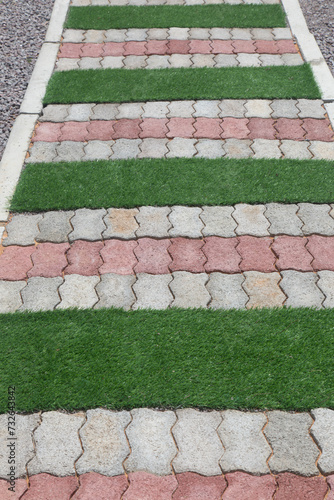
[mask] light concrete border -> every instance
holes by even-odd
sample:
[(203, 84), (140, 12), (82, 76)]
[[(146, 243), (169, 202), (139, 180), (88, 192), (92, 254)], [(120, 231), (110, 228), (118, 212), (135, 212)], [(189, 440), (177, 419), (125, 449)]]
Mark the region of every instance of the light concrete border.
[(314, 77), (319, 87), (324, 101), (334, 101), (334, 78), (322, 54), (314, 37), (309, 30), (298, 0), (281, 0), (292, 32), (297, 41), (305, 61), (309, 63), (312, 69)]
[(8, 140), (0, 165), (0, 221), (6, 221), (9, 215), (8, 206), (15, 189), (17, 183), (22, 169), (35, 125), (43, 107), (42, 103), (48, 82), (52, 74), (60, 44), (63, 26), (66, 18), (70, 0), (55, 0), (55, 2), (45, 40), (43, 44), (20, 108), (20, 113), (15, 121)]

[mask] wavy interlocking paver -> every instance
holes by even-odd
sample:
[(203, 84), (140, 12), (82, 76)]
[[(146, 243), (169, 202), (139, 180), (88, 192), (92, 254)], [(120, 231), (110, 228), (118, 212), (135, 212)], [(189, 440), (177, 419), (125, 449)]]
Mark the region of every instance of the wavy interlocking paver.
[(330, 235), (334, 234), (334, 219), (329, 215), (328, 205), (322, 204), (300, 203), (298, 204), (299, 208), (298, 215), (304, 224), (303, 229), (304, 234), (310, 234), (314, 233), (319, 234)]
[(136, 299), (132, 288), (136, 280), (135, 276), (131, 275), (121, 275), (111, 273), (101, 275), (101, 281), (96, 286), (96, 290), (99, 300), (95, 305), (94, 308), (109, 308), (114, 307), (123, 308), (128, 311), (134, 303)]
[(289, 498), (301, 498), (307, 500), (323, 500), (326, 496), (328, 488), (324, 480), (320, 477), (307, 478), (293, 475), (289, 473), (277, 475), (277, 482), (278, 486), (275, 499), (280, 500), (285, 500)]
[[(69, 243), (61, 243), (57, 244), (49, 243), (41, 243), (36, 248), (31, 255), (31, 259), (33, 263), (33, 267), (28, 271), (27, 276), (30, 278), (40, 276), (46, 278), (53, 278), (62, 275), (62, 271), (64, 270), (68, 263), (66, 256), (67, 251), (72, 252)], [(73, 246), (80, 243), (79, 241), (73, 243)], [(80, 274), (82, 274), (80, 268)]]
[(288, 307), (310, 307), (321, 308), (325, 297), (317, 285), (318, 278), (316, 274), (309, 272), (300, 273), (292, 270), (281, 271), (282, 279), (280, 285), (287, 297), (285, 305)]
[(204, 266), (206, 272), (236, 273), (240, 272), (240, 267), (241, 255), (237, 249), (239, 242), (237, 238), (222, 238), (214, 236), (205, 238), (205, 245), (201, 248), (207, 260)]
[(167, 500), (172, 499), (173, 493), (177, 487), (177, 481), (175, 476), (156, 476), (143, 472), (133, 472), (128, 475), (129, 481), (129, 487), (122, 498), (126, 500), (136, 500), (139, 498), (153, 498), (157, 500)]
[(206, 287), (208, 280), (208, 275), (203, 273), (195, 274), (183, 271), (173, 272), (173, 280), (170, 284), (170, 288), (174, 296), (174, 300), (171, 306), (176, 307), (186, 308), (193, 307), (191, 308), (207, 307), (211, 299)]
[(193, 273), (200, 273), (205, 271), (204, 266), (206, 262), (206, 257), (203, 251), (204, 242), (200, 240), (181, 238), (174, 238), (171, 240), (171, 244), (168, 249), (170, 255), (173, 261), (169, 264), (169, 268), (172, 272), (177, 271), (187, 271)]
[(56, 309), (63, 309), (76, 307), (81, 309), (92, 308), (98, 301), (98, 297), (96, 291), (96, 286), (101, 279), (97, 276), (83, 276), (75, 274), (65, 276), (63, 284), (61, 284), (58, 290), (61, 300), (61, 302), (57, 305)]
[(93, 498), (96, 500), (120, 500), (125, 492), (128, 488), (128, 482), (125, 475), (108, 477), (94, 472), (84, 474), (80, 475), (80, 487), (71, 498), (78, 500), (89, 500)]
[(241, 257), (240, 268), (241, 271), (247, 271), (254, 270), (254, 263), (258, 262), (257, 269), (260, 272), (275, 272), (276, 269), (275, 264), (275, 257), (271, 249), (272, 240), (269, 238), (258, 238), (251, 236), (244, 236), (246, 235), (238, 237), (238, 242), (237, 251)]
[(334, 424), (334, 411), (329, 409), (321, 408), (312, 411), (311, 414), (315, 420), (313, 425), (310, 430), (311, 433), (319, 447), (321, 452), (317, 465), (321, 472), (326, 475), (334, 473), (334, 439), (332, 435), (332, 431)]
[(170, 207), (152, 207), (148, 206), (146, 207), (140, 207), (139, 211), (136, 215), (136, 219), (139, 226), (136, 232), (136, 236), (139, 237), (148, 236), (158, 238), (167, 237), (171, 224), (168, 217), (171, 211)]
[(250, 499), (272, 500), (274, 494), (276, 490), (276, 486), (275, 477), (267, 475), (263, 476), (252, 476), (242, 472), (226, 473), (226, 479), (228, 486), (221, 498), (224, 500)]
[(325, 308), (334, 308), (334, 274), (330, 271), (321, 271), (318, 273), (319, 280), (317, 283), (317, 285), (324, 295), (325, 299), (322, 304)]
[(312, 265), (314, 270), (334, 270), (334, 253), (333, 238), (325, 236), (314, 235), (310, 235), (307, 242), (306, 247), (310, 253), (314, 258)]
[(268, 234), (269, 235), (268, 229), (269, 223), (264, 214), (265, 210), (265, 205), (257, 205), (237, 204), (233, 213), (233, 218), (237, 221), (236, 235), (245, 235), (260, 236)]
[[(103, 262), (100, 252), (104, 246), (103, 242), (97, 241), (91, 242), (80, 240), (73, 241), (73, 243), (67, 253), (68, 265), (65, 270), (65, 275), (79, 274), (83, 276), (91, 276), (98, 275), (98, 269), (102, 266)], [(33, 259), (35, 254), (34, 253), (32, 257)]]
[[(63, 278), (59, 276), (58, 277), (48, 278), (36, 276), (28, 279), (27, 283), (24, 282), (16, 282), (19, 284), (24, 283), (24, 287), (22, 288), (21, 293), (23, 304), (20, 308), (21, 311), (26, 310), (33, 311), (44, 310), (53, 310), (61, 301), (58, 291), (59, 287), (63, 282)], [(0, 282), (0, 289), (1, 287), (4, 282)]]
[(249, 299), (242, 286), (245, 280), (245, 278), (240, 274), (231, 275), (219, 273), (211, 273), (209, 281), (207, 284), (207, 289), (212, 299), (210, 303), (209, 307), (215, 309), (244, 309)]
[(171, 206), (171, 212), (169, 215), (169, 220), (172, 225), (169, 231), (169, 235), (172, 237), (184, 237), (195, 238), (202, 237), (202, 230), (204, 225), (202, 221), (199, 216), (201, 215), (202, 209), (198, 207)]
[(138, 213), (138, 209), (125, 209), (109, 208), (107, 214), (103, 220), (106, 226), (106, 228), (102, 234), (104, 239), (113, 238), (121, 238), (123, 239), (134, 238), (139, 227), (136, 217)]
[(277, 257), (275, 264), (278, 270), (289, 269), (299, 271), (313, 271), (312, 263), (314, 254), (310, 253), (306, 247), (307, 239), (300, 237), (295, 237), (283, 235), (275, 237), (275, 238), (271, 248)]
[(169, 266), (172, 262), (172, 258), (168, 252), (170, 245), (170, 241), (165, 239), (163, 240), (157, 240), (150, 238), (145, 238), (145, 237), (138, 240), (138, 244), (134, 249), (135, 256), (137, 257), (138, 261), (134, 268), (134, 273), (165, 274), (169, 272)]
[(31, 269), (33, 264), (31, 258), (32, 253), (35, 251), (35, 247), (32, 246), (24, 247), (13, 245), (5, 248), (0, 256), (0, 279), (12, 281), (23, 280), (27, 277), (27, 272)]
[(44, 500), (50, 498), (53, 500), (63, 500), (68, 498), (72, 498), (73, 493), (78, 489), (78, 482), (75, 476), (58, 477), (43, 473), (29, 477), (30, 487), (23, 497), (26, 500)]
[(2, 244), (5, 246), (12, 245), (17, 245), (24, 246), (33, 245), (35, 241), (36, 237), (38, 233), (38, 223), (42, 220), (42, 216), (40, 214), (36, 215), (32, 215), (18, 214), (13, 217), (9, 222), (6, 227), (7, 234), (7, 238), (4, 239)]
[(173, 279), (171, 275), (153, 275), (145, 273), (137, 274), (137, 279), (133, 286), (133, 290), (136, 296), (136, 301), (133, 307), (134, 310), (139, 309), (165, 309), (169, 307), (174, 299), (170, 289), (170, 285)]
[(138, 262), (136, 256), (135, 258), (134, 250), (137, 246), (137, 241), (106, 240), (103, 247), (100, 251), (100, 254), (103, 260), (103, 264), (99, 269), (99, 274), (113, 273), (126, 275), (129, 274), (134, 274), (134, 267)]
[(227, 485), (225, 478), (221, 475), (207, 477), (190, 472), (182, 473), (176, 475), (178, 487), (173, 496), (173, 500), (183, 500), (187, 498), (194, 500), (202, 500), (210, 498), (210, 500), (220, 500), (225, 489), (226, 489)]
[(244, 273), (245, 279), (244, 283), (242, 285), (248, 296), (249, 300), (246, 307), (249, 309), (251, 308), (274, 307), (281, 307), (285, 301), (286, 297), (279, 287), (279, 284), (281, 277), (279, 273), (262, 273), (255, 271), (248, 271)]
[[(73, 228), (71, 224), (71, 220), (76, 212), (73, 211), (51, 211), (43, 214), (43, 217), (38, 224), (39, 231), (34, 239), (38, 242), (43, 242), (62, 243), (68, 241), (68, 236), (72, 231)], [(73, 234), (72, 236), (72, 242), (73, 240)]]

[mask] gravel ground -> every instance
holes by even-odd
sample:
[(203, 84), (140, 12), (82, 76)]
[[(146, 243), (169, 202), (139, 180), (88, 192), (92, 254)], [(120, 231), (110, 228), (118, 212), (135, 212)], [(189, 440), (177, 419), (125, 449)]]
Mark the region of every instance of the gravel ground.
[[(43, 41), (48, 23), (52, 10), (54, 0), (0, 0), (0, 160), (13, 123), (16, 117), (34, 66), (38, 53)], [(310, 31), (314, 34), (326, 60), (334, 75), (334, 0), (300, 0), (301, 5), (309, 26)]]

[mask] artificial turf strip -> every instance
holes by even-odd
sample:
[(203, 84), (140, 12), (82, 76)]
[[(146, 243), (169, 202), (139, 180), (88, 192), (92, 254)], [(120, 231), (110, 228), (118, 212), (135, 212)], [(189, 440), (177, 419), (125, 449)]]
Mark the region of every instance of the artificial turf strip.
[(99, 30), (116, 29), (139, 28), (200, 27), (205, 28), (217, 27), (262, 28), (285, 27), (286, 21), (284, 12), (280, 5), (213, 5), (173, 6), (164, 5), (160, 6), (105, 6), (71, 7), (68, 16), (65, 27), (72, 29), (92, 29)]
[(295, 99), (299, 98), (318, 99), (321, 95), (313, 76), (312, 71), (308, 64), (297, 66), (241, 67), (204, 68), (136, 69), (132, 70), (112, 69), (74, 70), (69, 71), (55, 72), (49, 82), (43, 104), (57, 104), (121, 102), (129, 102), (167, 100), (206, 99)]
[(84, 208), (133, 207), (145, 205), (157, 206), (172, 205), (232, 205), (238, 203), (267, 203), (271, 202), (294, 203), (302, 202), (321, 203), (332, 203), (334, 199), (334, 162), (321, 160), (259, 159), (231, 159), (172, 158), (168, 159), (150, 159), (63, 163), (29, 164), (22, 174), (11, 203), (11, 211), (24, 212)]
[[(92, 408), (103, 406), (114, 409), (141, 407), (187, 407), (307, 410), (317, 407), (334, 408), (334, 310), (294, 309), (270, 309), (243, 311), (179, 310), (125, 312), (117, 309), (98, 310), (73, 310), (38, 313), (20, 313), (1, 315), (0, 387), (2, 394), (6, 394), (8, 387), (15, 385), (17, 394), (17, 411), (64, 409), (70, 410)], [(0, 413), (6, 412), (7, 402), (4, 396), (0, 403)]]

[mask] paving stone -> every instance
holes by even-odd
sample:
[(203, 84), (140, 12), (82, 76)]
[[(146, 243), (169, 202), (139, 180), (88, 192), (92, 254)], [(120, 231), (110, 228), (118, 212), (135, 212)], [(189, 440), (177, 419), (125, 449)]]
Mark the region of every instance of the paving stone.
[(61, 299), (61, 303), (55, 308), (60, 309), (72, 308), (75, 307), (80, 309), (91, 308), (97, 303), (98, 299), (95, 288), (100, 279), (98, 276), (85, 276), (74, 274), (65, 276), (64, 283), (59, 288), (59, 292)]
[(330, 490), (326, 499), (327, 500), (333, 500), (334, 498), (334, 475), (326, 477), (328, 485), (330, 489)]
[(249, 500), (257, 499), (266, 500), (272, 500), (274, 494), (276, 490), (276, 484), (275, 479), (272, 475), (254, 476), (241, 472), (235, 472), (233, 473), (226, 474), (226, 478), (228, 486), (223, 496), (223, 500), (234, 500), (238, 499)]
[(222, 28), (211, 28), (210, 31), (211, 39), (214, 40), (216, 39), (229, 40), (232, 38), (231, 31), (230, 29)]
[(303, 224), (297, 214), (299, 207), (295, 204), (286, 204), (270, 203), (266, 205), (265, 217), (269, 220), (270, 224), (269, 231), (270, 235), (277, 235), (282, 234), (294, 236), (298, 236), (303, 234), (301, 228)]
[(166, 134), (168, 138), (182, 137), (183, 138), (192, 138), (195, 132), (194, 124), (196, 119), (190, 118), (174, 117), (169, 119), (168, 124), (167, 122), (168, 133)]
[(170, 274), (160, 275), (155, 275), (143, 273), (137, 275), (137, 280), (133, 287), (133, 289), (137, 299), (132, 308), (133, 310), (142, 309), (167, 309), (173, 301), (173, 296), (170, 290), (169, 286), (172, 280), (172, 276)]
[(238, 53), (237, 57), (236, 58), (239, 64), (239, 66), (244, 67), (257, 67), (261, 66), (261, 60), (259, 55), (257, 54), (243, 53)]
[[(222, 126), (222, 120), (219, 118), (212, 118), (200, 117), (196, 119), (194, 125), (195, 129), (194, 138), (214, 139), (219, 140), (221, 136), (223, 131)], [(225, 119), (228, 120), (228, 118)], [(196, 146), (197, 149), (197, 143)]]
[(106, 227), (105, 223), (103, 221), (106, 214), (106, 209), (89, 209), (83, 208), (81, 209), (76, 209), (74, 217), (70, 220), (73, 227), (73, 230), (68, 236), (70, 242), (80, 239), (84, 240), (91, 241), (101, 240), (102, 236), (102, 232), (105, 231)]
[(33, 245), (35, 241), (36, 237), (38, 233), (38, 223), (42, 220), (43, 216), (41, 214), (35, 215), (18, 214), (13, 216), (6, 226), (7, 236), (3, 241), (3, 246), (16, 245), (22, 246), (26, 246)]
[(35, 474), (44, 473), (60, 476), (67, 476), (75, 474), (75, 462), (82, 453), (79, 437), (79, 430), (85, 420), (85, 413), (65, 414), (60, 412), (50, 411), (42, 414), (42, 421), (34, 433), (34, 438), (36, 449), (35, 455), (27, 465), (29, 477)]
[(245, 235), (238, 238), (239, 244), (237, 250), (241, 258), (240, 267), (241, 271), (250, 271), (255, 270), (261, 272), (276, 272), (275, 264), (276, 258), (271, 249), (272, 239), (265, 237), (261, 238)]
[(251, 147), (252, 141), (248, 140), (232, 139), (225, 139), (224, 149), (228, 157), (233, 158), (247, 158), (253, 156), (253, 151), (252, 153)]
[(248, 297), (242, 287), (242, 283), (244, 282), (244, 277), (240, 274), (233, 274), (211, 273), (207, 287), (207, 289), (212, 298), (212, 300), (209, 307), (213, 309), (244, 309), (248, 301)]
[(210, 40), (206, 39), (207, 40), (201, 39), (191, 39), (189, 45), (189, 52), (190, 54), (199, 55), (208, 55), (211, 53), (212, 49)]
[(143, 103), (123, 103), (118, 106), (118, 113), (116, 117), (117, 120), (122, 119), (140, 119), (143, 112)]
[(78, 482), (75, 476), (71, 476), (66, 477), (63, 478), (51, 476), (43, 473), (30, 477), (29, 478), (30, 487), (26, 493), (25, 492), (24, 498), (30, 500), (40, 500), (52, 498), (54, 500), (62, 500), (66, 498), (72, 498), (73, 493), (78, 489)]
[(68, 234), (72, 231), (72, 227), (70, 222), (72, 217), (74, 216), (74, 211), (51, 211), (43, 213), (43, 217), (38, 224), (39, 232), (35, 238), (37, 242), (43, 242), (62, 243), (68, 241)]
[(187, 271), (195, 273), (204, 272), (204, 265), (206, 261), (206, 257), (203, 252), (204, 241), (200, 240), (188, 239), (180, 237), (171, 239), (171, 245), (168, 249), (169, 252), (173, 261), (170, 263), (169, 267), (171, 271)]
[(217, 100), (211, 100), (213, 101), (205, 100), (199, 100), (197, 101), (193, 101), (194, 103), (193, 108), (195, 111), (193, 116), (196, 117), (218, 118), (220, 111), (219, 105), (221, 101)]
[(59, 276), (59, 277), (48, 278), (40, 277), (33, 277), (28, 279), (27, 285), (21, 292), (23, 304), (20, 308), (21, 311), (27, 310), (32, 311), (40, 311), (53, 310), (60, 301), (58, 290), (59, 286), (63, 283), (63, 278)]
[(144, 103), (143, 107), (144, 111), (142, 117), (142, 118), (146, 118), (150, 117), (155, 118), (165, 118), (169, 111), (169, 107), (168, 109), (169, 102), (167, 101), (159, 101), (155, 102), (151, 101), (153, 102), (148, 102)]
[(289, 100), (279, 99), (281, 100), (276, 100), (272, 101), (271, 106), (273, 112), (272, 113), (272, 118), (279, 118), (281, 117), (294, 119), (298, 118), (299, 108), (298, 110), (296, 105), (298, 101), (290, 99)]
[(113, 153), (112, 160), (120, 159), (124, 159), (135, 158), (139, 155), (140, 149), (141, 139), (119, 139), (115, 141), (115, 142), (112, 148), (113, 149)]
[(252, 35), (252, 39), (257, 40), (273, 40), (274, 34), (273, 36), (273, 31), (272, 29), (254, 28), (250, 30)]
[(173, 101), (168, 104), (168, 108), (169, 112), (168, 111), (167, 116), (168, 118), (175, 117), (179, 117), (188, 118), (193, 116), (196, 108), (196, 106), (199, 101), (189, 100), (185, 101)]
[(324, 301), (325, 297), (318, 287), (317, 285), (318, 277), (313, 273), (308, 273), (289, 270), (281, 272), (283, 278), (280, 285), (287, 297), (286, 306), (295, 307), (314, 307), (318, 309), (322, 307), (322, 302)]
[(238, 244), (238, 238), (223, 238), (215, 236), (205, 238), (205, 244), (202, 249), (203, 252), (207, 260), (204, 267), (206, 272), (214, 272), (237, 273), (241, 271), (239, 266), (241, 259), (239, 254), (236, 248)]
[(215, 63), (217, 68), (224, 67), (234, 67), (238, 66), (238, 62), (237, 57), (236, 55), (228, 54), (216, 54), (214, 58)]
[(327, 118), (321, 120), (313, 118), (305, 118), (303, 121), (303, 128), (306, 132), (305, 139), (308, 140), (318, 140), (330, 142), (333, 141), (334, 137), (333, 131)]
[(79, 69), (80, 58), (62, 58), (58, 60), (56, 64), (56, 71), (67, 71), (75, 69)]
[(99, 302), (94, 307), (95, 309), (116, 307), (126, 309), (124, 310), (129, 310), (136, 300), (133, 292), (132, 287), (136, 280), (135, 276), (131, 275), (121, 275), (111, 273), (101, 275), (101, 281), (97, 284), (96, 289), (99, 298)]
[(134, 248), (138, 245), (137, 241), (108, 240), (105, 244), (100, 253), (104, 263), (99, 269), (100, 274), (115, 273), (115, 274), (124, 275), (134, 274), (133, 267), (137, 264), (137, 260), (134, 254)]
[(85, 30), (69, 29), (65, 29), (62, 36), (63, 36), (63, 43), (69, 43), (67, 42), (76, 43), (81, 43), (84, 41), (85, 35)]
[(61, 143), (56, 147), (57, 156), (53, 161), (61, 162), (80, 161), (84, 155), (84, 143), (80, 142), (70, 141), (65, 141)]
[(141, 206), (136, 216), (139, 226), (136, 232), (136, 236), (139, 237), (148, 236), (156, 238), (161, 238), (168, 237), (169, 231), (172, 225), (169, 219), (169, 214), (171, 213), (171, 209), (168, 207), (161, 207)]
[(280, 66), (284, 65), (284, 62), (281, 55), (277, 54), (261, 54), (259, 57), (262, 66)]
[(314, 158), (315, 159), (334, 160), (334, 143), (325, 142), (319, 141), (311, 141), (309, 145), (309, 149), (312, 154), (313, 154)]
[(58, 144), (57, 143), (39, 142), (35, 142), (29, 151), (29, 157), (26, 159), (26, 163), (52, 162), (57, 155), (56, 149)]
[(3, 252), (0, 256), (0, 280), (4, 280), (15, 281), (22, 280), (26, 279), (28, 271), (32, 268), (32, 264), (31, 255), (36, 250), (34, 246), (25, 247), (15, 246), (14, 245), (9, 247), (4, 248)]
[(109, 208), (106, 215), (103, 220), (105, 224), (106, 228), (102, 235), (104, 239), (114, 238), (129, 239), (136, 237), (136, 231), (139, 230), (139, 225), (136, 219), (137, 215), (139, 212), (138, 208), (132, 209), (125, 209)]
[(60, 123), (61, 129), (61, 134), (59, 138), (60, 141), (69, 141), (84, 142), (88, 139), (87, 122), (76, 122), (70, 121), (72, 122), (66, 122), (62, 127)]
[(22, 304), (22, 299), (20, 294), (22, 290), (26, 285), (26, 281), (0, 281), (0, 313), (14, 312), (19, 309)]
[(119, 68), (123, 68), (124, 64), (124, 57), (122, 56), (106, 56), (101, 60), (100, 64), (102, 68), (109, 68), (114, 69)]
[(190, 28), (189, 33), (189, 39), (202, 40), (208, 40), (210, 36), (210, 29), (206, 28)]
[(215, 59), (215, 56), (211, 54), (194, 54), (192, 58), (193, 63), (193, 67), (198, 67), (196, 68), (203, 67), (214, 67), (216, 63)]
[(63, 105), (58, 104), (54, 105), (47, 105), (44, 109), (43, 107), (42, 115), (39, 119), (40, 122), (61, 122), (65, 121), (71, 106), (67, 105)]
[(160, 274), (169, 274), (169, 265), (172, 261), (170, 254), (168, 252), (171, 242), (167, 239), (159, 240), (151, 238), (142, 238), (138, 240), (138, 245), (135, 247), (134, 252), (139, 262), (134, 266), (134, 271), (137, 275), (139, 273)]
[(323, 303), (323, 307), (328, 308), (334, 308), (334, 273), (330, 271), (321, 271), (317, 273), (319, 278), (317, 285), (326, 297)]
[(96, 140), (90, 141), (84, 146), (84, 156), (81, 161), (102, 160), (106, 160), (110, 158), (112, 154), (112, 147), (115, 141), (101, 141)]
[(173, 39), (180, 40), (188, 40), (189, 34), (189, 28), (185, 28), (171, 27), (168, 31), (168, 38), (169, 40)]
[(265, 209), (266, 209), (265, 205), (261, 205), (237, 204), (233, 213), (233, 217), (238, 225), (236, 229), (236, 234), (241, 235), (264, 236), (269, 235), (268, 229), (269, 223), (264, 214)]
[(61, 133), (62, 127), (63, 129), (64, 124), (60, 123), (47, 122), (43, 122), (38, 124), (34, 132), (32, 139), (33, 142), (56, 142), (60, 139)]
[(170, 430), (176, 421), (175, 413), (171, 411), (158, 411), (143, 408), (131, 410), (132, 420), (126, 430), (126, 434), (128, 438), (131, 451), (130, 456), (125, 460), (124, 465), (125, 469), (128, 473), (132, 472), (143, 471), (153, 474), (165, 476), (172, 473), (171, 463), (177, 452), (175, 444)]
[(322, 100), (299, 99), (297, 102), (297, 106), (299, 114), (298, 113), (299, 118), (314, 118), (321, 119), (325, 118), (326, 111), (324, 108)]
[(223, 148), (224, 141), (220, 140), (199, 139), (195, 146), (197, 151), (196, 157), (213, 158), (220, 158), (224, 156), (225, 152)]
[(201, 232), (205, 236), (214, 236), (231, 237), (235, 236), (235, 230), (237, 225), (232, 215), (234, 211), (234, 207), (230, 206), (204, 206), (200, 217), (204, 224), (204, 227)]
[(317, 236), (319, 235), (314, 235), (309, 236), (306, 247), (314, 259), (312, 262), (313, 270), (327, 270), (334, 271), (334, 237)]
[(31, 277), (42, 276), (40, 277), (51, 278), (61, 276), (64, 269), (67, 265), (66, 253), (70, 247), (68, 243), (55, 244), (53, 243), (41, 243), (36, 248), (31, 257), (34, 266), (28, 271), (27, 276)]
[(166, 135), (168, 132), (167, 124), (168, 120), (167, 118), (163, 119), (149, 118), (145, 118), (140, 124), (140, 138), (156, 138), (165, 139)]
[(282, 54), (281, 57), (285, 65), (289, 66), (302, 65), (304, 62), (300, 54)]
[(292, 37), (291, 32), (289, 28), (274, 28), (272, 31), (273, 35), (276, 40), (289, 39), (293, 38)]
[(221, 112), (219, 116), (222, 117), (228, 117), (228, 116), (236, 118), (243, 118), (245, 117), (246, 109), (246, 105), (247, 101), (245, 100), (232, 100), (226, 99), (221, 101), (220, 100), (219, 107), (221, 111)]
[(85, 43), (102, 43), (106, 41), (104, 31), (100, 30), (87, 30), (85, 33)]
[(175, 68), (187, 67), (191, 67), (192, 65), (192, 55), (190, 54), (182, 54), (174, 53), (169, 57), (169, 61), (170, 67)]
[(134, 472), (129, 474), (128, 478), (130, 483), (129, 487), (122, 498), (125, 500), (131, 500), (146, 499), (163, 500), (172, 499), (172, 496), (178, 484), (176, 479), (173, 475), (158, 477), (160, 476), (155, 476), (146, 472)]
[(271, 102), (270, 100), (265, 100), (253, 99), (251, 100), (247, 100), (245, 103), (245, 108), (246, 110), (245, 117), (249, 118), (251, 117), (270, 118), (271, 116), (272, 110), (270, 106)]
[[(274, 140), (276, 137), (276, 131), (274, 127), (275, 121), (272, 119), (259, 118), (253, 117), (255, 118), (250, 119), (248, 123), (249, 134), (248, 139), (261, 139)], [(276, 144), (277, 147), (277, 141)]]
[(272, 246), (272, 250), (277, 256), (276, 268), (279, 270), (313, 271), (312, 263), (313, 257), (312, 255), (306, 246), (307, 240), (302, 237), (296, 237), (284, 235), (276, 237)]
[(333, 432), (334, 420), (334, 411), (329, 409), (319, 408), (311, 411), (311, 414), (315, 421), (310, 431), (316, 442), (321, 450), (321, 454), (319, 459), (317, 465), (321, 472), (321, 473), (326, 475), (334, 473), (334, 436)]
[(167, 158), (178, 157), (192, 157), (196, 154), (196, 150), (195, 146), (196, 142), (196, 139), (188, 139), (176, 137), (167, 143), (168, 152), (166, 156)]
[[(110, 141), (115, 137), (116, 133), (114, 128), (118, 122), (114, 121), (105, 121), (95, 120), (90, 122), (87, 128), (88, 133), (87, 138), (88, 142), (85, 146), (89, 145), (90, 141), (96, 141), (94, 140), (104, 141), (108, 141), (107, 145), (113, 144), (115, 143)], [(111, 154), (111, 151), (109, 150), (108, 154)]]
[(115, 120), (118, 113), (118, 110), (119, 104), (115, 103), (108, 103), (106, 104), (98, 104), (93, 108), (93, 112), (92, 119), (97, 120)]
[(156, 28), (152, 28), (147, 30), (147, 39), (150, 40), (164, 40), (168, 38), (168, 34), (169, 30), (167, 29)]
[(127, 30), (126, 35), (125, 41), (146, 41), (147, 34), (145, 29), (140, 29), (132, 28)]
[(275, 499), (280, 500), (285, 500), (289, 498), (299, 498), (305, 500), (322, 500), (326, 497), (327, 487), (325, 479), (321, 477), (302, 477), (288, 473), (286, 473), (277, 475), (277, 482), (278, 486)]
[(131, 119), (124, 119), (116, 121), (112, 126), (114, 130), (113, 139), (134, 139), (138, 138), (141, 131), (140, 126), (141, 120), (139, 119), (129, 120)]
[(93, 105), (91, 104), (72, 104), (69, 108), (68, 114), (65, 119), (64, 121), (76, 121), (85, 122), (90, 120), (92, 112), (92, 109)]
[(71, 247), (67, 253), (68, 265), (65, 270), (65, 274), (77, 274), (87, 276), (98, 275), (98, 269), (102, 266), (103, 262), (101, 257), (100, 252), (104, 246), (103, 242), (99, 241), (91, 242), (80, 240), (76, 240), (71, 246)]
[(147, 63), (146, 69), (155, 69), (168, 68), (169, 66), (169, 56), (167, 55), (152, 55), (148, 57), (146, 61)]
[(302, 126), (302, 121), (298, 119), (278, 118), (275, 124), (275, 128), (277, 132), (277, 137), (280, 139), (284, 139), (302, 141), (304, 138), (305, 132)]
[(252, 146), (251, 146), (254, 152), (254, 158), (281, 158), (282, 154), (280, 150), (280, 141), (276, 140), (258, 139), (254, 139)]
[(175, 298), (172, 304), (173, 307), (190, 308), (208, 307), (207, 306), (211, 298), (205, 286), (208, 281), (208, 275), (203, 273), (199, 274), (194, 274), (182, 271), (173, 273), (173, 280), (170, 285), (170, 288)]
[(245, 281), (242, 285), (249, 297), (249, 301), (247, 304), (247, 309), (269, 307), (281, 307), (286, 298), (278, 284), (281, 279), (279, 273), (262, 273), (255, 271), (248, 271), (244, 273)]
[(312, 155), (309, 149), (310, 143), (305, 141), (281, 140), (281, 150), (285, 158), (298, 159), (311, 159)]
[(124, 42), (126, 37), (126, 34), (127, 30), (123, 29), (124, 30), (114, 29), (109, 29), (104, 32), (106, 42)]
[(176, 475), (178, 487), (173, 496), (173, 500), (182, 500), (186, 499), (197, 500), (203, 500), (207, 499), (214, 500), (220, 500), (225, 489), (226, 489), (227, 485), (225, 478), (221, 475), (207, 477), (190, 472), (184, 472)]
[(140, 153), (138, 154), (138, 158), (163, 158), (168, 151), (167, 145), (168, 141), (167, 137), (166, 139), (144, 138), (140, 146)]
[(143, 55), (142, 56), (138, 55), (129, 55), (123, 58), (123, 60), (124, 68), (129, 69), (141, 69), (146, 67), (146, 62), (147, 56)]
[(334, 219), (329, 215), (330, 210), (330, 206), (326, 204), (298, 203), (299, 208), (298, 215), (304, 223), (304, 225), (302, 229), (304, 234), (311, 234), (315, 233), (330, 236), (334, 235)]
[(125, 475), (122, 475), (110, 477), (104, 476), (94, 472), (90, 472), (80, 476), (80, 487), (71, 499), (78, 500), (89, 500), (93, 498), (96, 500), (120, 500), (128, 487), (128, 482)]
[(26, 479), (16, 479), (15, 482), (15, 491), (14, 493), (8, 489), (11, 485), (10, 485), (9, 481), (0, 479), (0, 498), (3, 500), (19, 500), (21, 499), (23, 494), (27, 491), (27, 483)]
[(169, 231), (169, 235), (172, 237), (176, 237), (180, 236), (194, 238), (198, 238), (202, 237), (202, 230), (204, 225), (200, 217), (202, 209), (198, 207), (173, 206), (170, 214), (169, 215), (169, 220), (173, 227)]
[(252, 38), (251, 30), (246, 28), (232, 28), (231, 31), (231, 36), (233, 40), (251, 40)]
[(306, 476), (318, 475), (318, 470), (316, 466), (316, 461), (320, 453), (309, 433), (309, 429), (313, 421), (310, 415), (306, 413), (291, 413), (279, 411), (271, 411), (267, 413), (268, 419), (268, 424), (263, 431), (269, 443), (273, 450), (273, 454), (268, 461), (268, 465), (273, 473), (289, 472)]

